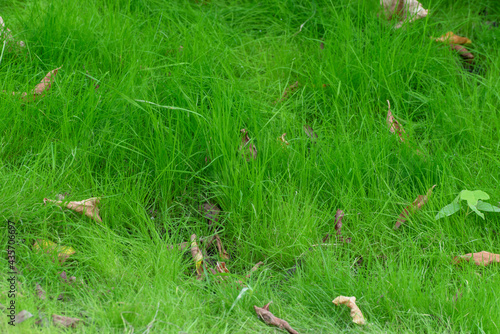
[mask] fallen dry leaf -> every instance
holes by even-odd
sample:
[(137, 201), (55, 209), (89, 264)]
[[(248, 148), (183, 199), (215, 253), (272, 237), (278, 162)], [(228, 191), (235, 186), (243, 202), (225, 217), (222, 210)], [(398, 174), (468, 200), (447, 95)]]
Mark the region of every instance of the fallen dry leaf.
[[(345, 214), (341, 209), (338, 209), (335, 216), (335, 228), (337, 235), (337, 240), (341, 242), (351, 243), (351, 238), (344, 239), (341, 232), (342, 226), (342, 220)], [(330, 238), (330, 234), (328, 232), (322, 240), (323, 243), (327, 242)], [(318, 245), (316, 245), (311, 246), (314, 247)]]
[(200, 280), (203, 278), (203, 272), (204, 274), (203, 265), (203, 255), (197, 244), (196, 239), (196, 234), (191, 235), (191, 253), (194, 261), (197, 274), (197, 279)]
[(94, 197), (85, 200), (79, 201), (65, 202), (61, 201), (57, 201), (45, 198), (44, 199), (44, 203), (51, 202), (49, 203), (54, 203), (60, 206), (62, 205), (67, 208), (77, 212), (82, 213), (101, 224), (102, 220), (99, 214), (99, 210), (97, 206), (99, 204), (100, 198)]
[(456, 35), (452, 32), (450, 31), (440, 37), (435, 39), (435, 41), (440, 42), (451, 44), (471, 44), (472, 42), (470, 39)]
[(274, 104), (276, 104), (284, 101), (288, 99), (293, 93), (293, 92), (297, 90), (299, 86), (299, 82), (297, 80), (295, 83), (286, 88), (281, 98), (275, 101)]
[(21, 323), (30, 318), (34, 316), (30, 313), (30, 312), (26, 310), (22, 310), (15, 316), (14, 323), (17, 324)]
[(495, 254), (484, 251), (480, 251), (482, 252), (474, 253), (470, 253), (460, 256), (455, 257), (454, 259), (454, 263), (457, 264), (463, 261), (469, 261), (472, 257), (476, 265), (481, 265), (486, 266), (490, 264), (491, 263), (500, 263), (500, 254)]
[(76, 277), (74, 276), (72, 276), (68, 278), (66, 273), (67, 272), (63, 271), (60, 273), (60, 277), (63, 282), (67, 284), (71, 284), (76, 282)]
[(283, 133), (280, 137), (277, 138), (278, 141), (280, 141), (282, 146), (285, 147), (286, 145), (290, 145), (289, 144), (286, 140), (285, 138), (286, 134), (287, 133)]
[(219, 273), (230, 273), (225, 264), (225, 262), (217, 262), (216, 267), (216, 271)]
[(339, 306), (339, 305), (343, 304), (350, 308), (351, 310), (350, 314), (353, 319), (353, 322), (359, 325), (363, 325), (367, 324), (360, 310), (356, 304), (356, 297), (351, 297), (339, 296), (332, 301), (335, 305)]
[(399, 216), (399, 217), (394, 227), (394, 229), (398, 229), (401, 225), (403, 223), (408, 219), (409, 215), (419, 210), (427, 203), (428, 199), (436, 185), (434, 185), (428, 190), (426, 195), (420, 195), (415, 199), (413, 203), (405, 208)]
[(246, 278), (250, 278), (250, 277), (252, 274), (254, 272), (264, 263), (261, 261), (259, 262), (252, 267), (246, 276)]
[(75, 254), (75, 250), (71, 247), (58, 245), (53, 242), (48, 240), (38, 239), (33, 246), (33, 250), (36, 252), (43, 252), (49, 254), (57, 253), (58, 259), (61, 264), (65, 262), (71, 255)]
[(208, 224), (211, 225), (212, 223), (216, 223), (219, 222), (219, 217), (221, 210), (217, 204), (213, 204), (209, 202), (204, 202), (206, 203), (203, 203), (201, 208), (203, 212), (203, 216), (208, 220)]
[[(0, 17), (0, 39), (8, 41), (13, 40), (14, 40), (11, 30), (6, 27), (2, 17)], [(25, 47), (25, 43), (22, 41), (20, 41), (16, 43), (21, 47)]]
[(61, 327), (67, 328), (71, 327), (75, 328), (77, 325), (81, 320), (82, 319), (67, 317), (55, 314), (53, 314), (52, 317), (54, 325)]
[(303, 127), (304, 130), (307, 136), (311, 139), (313, 143), (316, 143), (318, 136), (309, 125), (305, 124)]
[[(246, 129), (241, 129), (240, 131), (243, 136), (242, 139), (239, 150), (242, 152), (242, 156), (248, 161), (252, 158), (255, 160), (257, 157), (257, 150), (254, 144), (250, 143), (250, 139), (248, 135), (248, 133)], [(245, 147), (247, 147), (246, 151)]]
[(397, 29), (402, 27), (405, 22), (410, 23), (418, 19), (426, 17), (428, 14), (428, 10), (424, 9), (422, 5), (418, 1), (414, 0), (381, 0), (380, 4), (383, 8), (384, 14), (387, 19), (391, 21), (394, 17), (399, 21), (395, 28)]
[(406, 135), (406, 134), (403, 128), (399, 123), (393, 116), (390, 108), (390, 104), (389, 100), (387, 100), (388, 106), (387, 120), (387, 124), (391, 133), (397, 133), (401, 141), (404, 142), (403, 133)]
[(41, 287), (39, 283), (36, 284), (36, 289), (37, 295), (39, 299), (44, 300), (46, 299), (46, 294), (42, 287)]
[(473, 62), (474, 57), (475, 56), (464, 47), (459, 45), (451, 44), (450, 47), (454, 50), (458, 52), (459, 54), (466, 62), (471, 63)]
[(215, 244), (221, 258), (228, 260), (230, 257), (226, 250), (225, 250), (221, 240), (217, 233), (207, 242), (207, 247), (211, 246), (214, 240), (215, 240)]
[(273, 302), (271, 301), (263, 307), (261, 308), (254, 305), (254, 308), (257, 314), (266, 324), (274, 326), (277, 326), (278, 328), (287, 330), (289, 333), (294, 334), (298, 334), (298, 332), (291, 327), (288, 323), (287, 321), (278, 318), (273, 315), (269, 310), (269, 305)]

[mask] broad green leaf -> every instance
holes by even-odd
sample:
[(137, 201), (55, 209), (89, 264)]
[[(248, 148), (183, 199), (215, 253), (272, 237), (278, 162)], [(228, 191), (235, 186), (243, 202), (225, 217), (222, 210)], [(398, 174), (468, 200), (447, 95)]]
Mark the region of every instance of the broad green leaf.
[(482, 211), (493, 212), (499, 212), (500, 214), (500, 208), (492, 205), (490, 203), (486, 203), (480, 200), (479, 200), (477, 204), (477, 209)]
[(462, 190), (459, 195), (461, 200), (466, 200), (468, 204), (471, 209), (475, 210), (473, 207), (477, 206), (478, 200), (486, 200), (490, 199), (489, 195), (486, 193), (480, 190), (471, 191), (467, 190)]
[(460, 205), (458, 202), (458, 196), (453, 202), (447, 205), (440, 210), (436, 216), (435, 219), (436, 220), (449, 216), (455, 213), (460, 209)]

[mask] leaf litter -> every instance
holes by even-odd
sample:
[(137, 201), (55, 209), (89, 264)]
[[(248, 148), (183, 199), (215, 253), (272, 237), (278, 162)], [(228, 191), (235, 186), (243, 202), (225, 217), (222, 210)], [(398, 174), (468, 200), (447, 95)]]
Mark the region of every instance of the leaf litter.
[(240, 132), (242, 134), (242, 138), (239, 150), (242, 154), (243, 158), (245, 158), (247, 162), (251, 159), (255, 160), (257, 157), (257, 151), (256, 146), (252, 143), (250, 142), (250, 138), (246, 129), (241, 129)]
[(396, 18), (398, 22), (394, 28), (397, 29), (401, 28), (405, 23), (410, 23), (418, 19), (424, 18), (428, 15), (428, 11), (416, 0), (380, 0), (380, 4), (383, 8), (384, 14), (387, 20), (391, 20), (394, 18)]
[(258, 317), (264, 321), (267, 325), (275, 326), (281, 329), (283, 329), (287, 331), (292, 334), (298, 334), (298, 332), (291, 327), (288, 322), (275, 316), (269, 311), (269, 307), (272, 302), (272, 301), (267, 304), (261, 308), (254, 305), (255, 312), (257, 313)]
[(45, 205), (47, 202), (56, 204), (67, 208), (76, 212), (81, 213), (99, 223), (102, 223), (102, 220), (99, 214), (99, 210), (98, 205), (101, 198), (95, 197), (80, 201), (76, 201), (66, 202), (53, 200), (45, 198), (43, 199)]
[(37, 253), (57, 254), (58, 259), (61, 264), (65, 262), (71, 255), (75, 254), (75, 250), (72, 247), (59, 245), (49, 240), (39, 239), (33, 244), (33, 250)]
[(490, 264), (491, 263), (500, 263), (500, 254), (496, 254), (484, 251), (480, 251), (482, 252), (474, 253), (470, 253), (463, 255), (455, 257), (453, 261), (454, 261), (455, 264), (459, 264), (463, 261), (467, 261), (467, 262), (471, 259), (473, 259), (474, 263), (479, 266), (486, 266)]
[(353, 297), (339, 296), (332, 301), (335, 305), (339, 306), (340, 305), (345, 305), (351, 309), (350, 314), (350, 315), (353, 319), (352, 321), (357, 324), (360, 325), (366, 325), (366, 321), (361, 311), (357, 305), (356, 304), (356, 297)]
[(428, 201), (428, 197), (431, 195), (433, 190), (436, 186), (437, 185), (434, 185), (428, 190), (426, 195), (418, 195), (418, 196), (411, 205), (408, 205), (402, 212), (399, 216), (399, 217), (394, 227), (394, 229), (398, 229), (402, 224), (406, 222), (410, 215), (421, 209), (427, 202)]

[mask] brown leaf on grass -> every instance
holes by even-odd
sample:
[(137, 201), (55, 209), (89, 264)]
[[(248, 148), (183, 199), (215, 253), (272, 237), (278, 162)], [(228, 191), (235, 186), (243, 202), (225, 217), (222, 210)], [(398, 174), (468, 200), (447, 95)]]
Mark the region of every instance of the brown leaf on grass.
[(471, 63), (472, 63), (474, 59), (474, 55), (470, 52), (464, 47), (459, 45), (451, 44), (450, 47), (454, 50), (458, 52), (459, 54), (466, 62)]
[[(351, 242), (351, 238), (346, 238), (344, 241), (344, 239), (341, 232), (342, 226), (342, 220), (345, 214), (341, 209), (338, 209), (335, 216), (335, 227), (334, 227), (336, 231), (338, 241), (343, 242), (349, 243)], [(323, 243), (327, 242), (330, 238), (330, 234), (328, 232), (322, 240)], [(312, 246), (316, 246), (318, 245), (314, 245)]]
[(38, 239), (33, 246), (33, 250), (36, 252), (43, 252), (48, 254), (52, 254), (57, 253), (58, 260), (61, 264), (65, 262), (71, 255), (75, 254), (75, 250), (71, 247), (58, 245), (53, 242), (48, 240)]
[(53, 314), (52, 317), (53, 322), (55, 326), (66, 328), (76, 328), (77, 324), (81, 321), (81, 319), (62, 316), (61, 315)]
[(219, 217), (221, 210), (217, 204), (213, 204), (209, 202), (204, 202), (206, 203), (203, 203), (201, 208), (203, 212), (203, 216), (208, 220), (208, 224), (211, 225), (213, 223), (219, 222)]
[(353, 319), (353, 322), (359, 325), (365, 325), (366, 323), (362, 313), (359, 308), (356, 304), (356, 297), (351, 297), (339, 296), (332, 301), (334, 304), (338, 306), (342, 304), (345, 305), (351, 309), (351, 310), (350, 314)]
[(252, 274), (254, 272), (264, 263), (261, 261), (259, 262), (252, 267), (246, 276), (246, 278), (250, 278), (250, 277)]
[(261, 308), (254, 305), (254, 308), (258, 316), (267, 324), (273, 326), (277, 326), (278, 328), (287, 330), (289, 333), (294, 334), (298, 334), (298, 332), (291, 327), (288, 323), (288, 322), (282, 319), (275, 317), (269, 310), (269, 306), (272, 302), (272, 301), (267, 304)]
[(255, 160), (257, 157), (257, 150), (254, 144), (250, 142), (250, 138), (246, 129), (241, 129), (240, 131), (242, 135), (242, 139), (239, 150), (242, 152), (242, 155), (248, 162), (251, 158)]
[(193, 234), (190, 239), (191, 241), (191, 253), (194, 261), (197, 274), (197, 279), (200, 280), (203, 278), (203, 272), (204, 274), (203, 265), (203, 255), (197, 244), (196, 239), (197, 239), (196, 234)]
[(207, 248), (213, 245), (213, 244), (215, 240), (215, 245), (218, 251), (221, 258), (226, 259), (226, 260), (230, 258), (229, 254), (227, 252), (224, 247), (220, 238), (218, 234), (215, 234), (214, 236), (208, 239), (207, 244)]
[(100, 198), (94, 197), (85, 200), (79, 201), (65, 202), (61, 201), (57, 201), (45, 198), (44, 199), (44, 203), (51, 202), (49, 203), (54, 203), (60, 206), (63, 206), (76, 212), (82, 213), (92, 219), (100, 223), (103, 221), (99, 215), (99, 210), (97, 206), (100, 202)]
[(15, 316), (14, 323), (17, 324), (21, 323), (30, 318), (33, 317), (33, 314), (26, 310), (22, 310)]
[(475, 264), (479, 266), (486, 266), (490, 264), (491, 263), (500, 263), (500, 254), (494, 254), (489, 252), (483, 251), (476, 253), (470, 253), (460, 256), (455, 257), (454, 259), (454, 263), (457, 264), (463, 261), (468, 261), (472, 258), (473, 259)]
[(419, 210), (427, 203), (428, 199), (436, 185), (434, 185), (428, 190), (426, 195), (419, 195), (412, 204), (406, 207), (399, 216), (399, 217), (393, 229), (397, 229), (408, 219), (409, 215)]
[(311, 139), (313, 143), (316, 143), (318, 136), (309, 125), (305, 124), (303, 127), (304, 130), (307, 136)]
[(427, 16), (428, 10), (424, 9), (422, 5), (418, 1), (414, 0), (381, 0), (379, 5), (383, 6), (383, 10), (386, 18), (389, 20), (396, 18), (399, 22), (395, 27), (396, 29), (401, 28), (404, 23), (406, 22), (410, 23), (416, 20)]
[(174, 246), (175, 245), (171, 245), (167, 246), (171, 250), (175, 248), (179, 250), (179, 251), (183, 251), (189, 247), (190, 245), (190, 243), (188, 242), (183, 242), (179, 244)]
[(225, 264), (225, 262), (217, 262), (216, 267), (216, 271), (219, 273), (230, 273)]
[(285, 138), (286, 134), (287, 133), (283, 133), (280, 137), (277, 138), (278, 141), (282, 143), (281, 144), (284, 148), (286, 145), (290, 145), (289, 144), (286, 140)]
[(388, 106), (387, 120), (387, 124), (391, 133), (397, 133), (401, 141), (404, 142), (403, 133), (406, 135), (406, 134), (403, 128), (399, 123), (394, 117), (390, 109), (390, 104), (389, 100), (387, 100)]
[[(14, 40), (11, 30), (6, 27), (2, 17), (0, 17), (0, 39), (7, 41), (9, 41)], [(25, 47), (25, 43), (22, 41), (20, 41), (16, 43), (21, 47)]]
[(76, 277), (74, 276), (68, 277), (65, 271), (63, 271), (60, 273), (60, 277), (63, 282), (67, 284), (71, 284), (76, 282)]
[(440, 37), (435, 39), (435, 41), (440, 42), (451, 44), (471, 44), (472, 42), (470, 39), (456, 35), (452, 32), (450, 31)]
[(47, 91), (51, 88), (52, 83), (56, 76), (58, 71), (61, 67), (59, 67), (47, 73), (47, 74), (42, 80), (39, 84), (37, 84), (32, 92), (32, 94), (36, 95), (40, 95)]
[(36, 284), (36, 289), (37, 295), (39, 299), (44, 300), (46, 299), (46, 294), (42, 287), (41, 287), (39, 283)]
[(293, 92), (297, 90), (299, 86), (299, 82), (297, 80), (295, 83), (286, 88), (281, 98), (275, 101), (274, 104), (276, 104), (287, 100), (293, 93)]

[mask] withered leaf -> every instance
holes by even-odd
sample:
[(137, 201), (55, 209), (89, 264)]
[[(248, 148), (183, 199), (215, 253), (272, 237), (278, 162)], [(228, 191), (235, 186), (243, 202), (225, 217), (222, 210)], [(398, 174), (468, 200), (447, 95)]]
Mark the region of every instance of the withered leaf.
[(391, 133), (397, 133), (401, 141), (404, 142), (403, 133), (406, 135), (406, 134), (403, 128), (399, 123), (394, 117), (392, 113), (390, 108), (390, 104), (389, 100), (387, 100), (388, 106), (387, 120), (387, 124)]
[(37, 295), (39, 299), (44, 300), (46, 299), (46, 294), (42, 287), (41, 287), (39, 283), (36, 284), (36, 289)]
[[(0, 17), (0, 39), (3, 40), (9, 41), (14, 40), (11, 30), (6, 27), (2, 17)], [(16, 43), (21, 47), (25, 47), (25, 43), (22, 41), (20, 41)]]
[(428, 13), (428, 10), (424, 9), (422, 5), (418, 1), (414, 0), (381, 0), (379, 5), (383, 6), (383, 10), (386, 18), (389, 20), (395, 18), (399, 21), (395, 28), (397, 29), (402, 27), (405, 22), (410, 23), (418, 19), (426, 17)]
[(26, 310), (22, 310), (15, 316), (14, 323), (17, 324), (21, 323), (30, 318), (33, 317), (33, 314)]
[(215, 240), (215, 245), (218, 251), (221, 258), (226, 259), (226, 260), (230, 258), (229, 254), (227, 252), (224, 247), (220, 238), (218, 234), (215, 234), (214, 236), (208, 239), (207, 244), (207, 248), (211, 246)]
[(63, 271), (60, 273), (60, 277), (63, 282), (67, 284), (71, 284), (76, 282), (76, 277), (74, 276), (72, 276), (68, 278), (66, 273), (67, 272)]
[(242, 152), (242, 155), (248, 162), (251, 158), (255, 160), (257, 157), (257, 150), (254, 144), (250, 142), (250, 138), (246, 129), (241, 129), (240, 131), (243, 136), (241, 142), (239, 150)]
[(420, 195), (415, 199), (413, 203), (405, 208), (399, 216), (399, 217), (393, 229), (397, 229), (408, 219), (409, 215), (419, 210), (427, 203), (428, 199), (436, 185), (434, 185), (428, 190), (426, 195)]
[(49, 254), (57, 253), (58, 259), (61, 264), (65, 262), (71, 255), (75, 254), (75, 250), (71, 247), (58, 245), (55, 243), (49, 240), (38, 239), (33, 246), (33, 250), (36, 252), (43, 252)]
[(353, 319), (353, 322), (359, 325), (363, 325), (367, 324), (362, 313), (359, 308), (356, 304), (356, 297), (351, 297), (339, 296), (332, 301), (334, 304), (338, 306), (342, 304), (345, 305), (351, 309), (350, 314)]
[(67, 328), (71, 327), (74, 328), (78, 325), (77, 324), (82, 320), (78, 318), (74, 318), (53, 314), (52, 317), (54, 325), (61, 327)]
[(44, 203), (51, 202), (49, 203), (54, 203), (60, 206), (63, 206), (76, 212), (81, 213), (100, 223), (103, 221), (99, 215), (99, 210), (97, 206), (100, 202), (100, 198), (94, 197), (85, 200), (79, 201), (73, 201), (69, 202), (57, 201), (45, 198), (44, 199)]
[(341, 236), (342, 220), (345, 214), (344, 213), (341, 209), (338, 209), (335, 216), (335, 220), (336, 224), (335, 225), (335, 229), (337, 233), (337, 235)]
[(269, 306), (272, 302), (272, 301), (267, 304), (261, 308), (254, 305), (254, 308), (256, 312), (260, 319), (261, 319), (267, 324), (273, 326), (277, 326), (278, 328), (287, 330), (289, 333), (294, 334), (298, 334), (298, 332), (291, 327), (288, 323), (288, 322), (282, 319), (275, 317), (269, 310)]
[(285, 101), (286, 100), (293, 94), (293, 92), (297, 90), (299, 86), (299, 82), (297, 80), (295, 83), (286, 88), (282, 96), (282, 98), (275, 101), (274, 104)]
[(191, 241), (191, 253), (194, 261), (197, 274), (197, 279), (200, 280), (203, 278), (203, 272), (204, 274), (203, 265), (203, 255), (197, 244), (196, 239), (197, 239), (196, 234), (193, 234), (190, 239)]
[(306, 124), (303, 127), (304, 130), (307, 136), (311, 139), (313, 143), (316, 143), (316, 138), (317, 140), (318, 136), (313, 130), (312, 127)]
[(221, 211), (221, 210), (217, 204), (213, 204), (209, 202), (206, 202), (202, 204), (202, 209), (204, 216), (208, 221), (209, 226), (210, 225), (214, 222), (219, 222), (219, 215)]
[(219, 273), (230, 273), (225, 264), (225, 262), (217, 262), (216, 267), (216, 271)]
[(471, 44), (472, 42), (470, 39), (456, 35), (452, 32), (450, 31), (440, 37), (435, 39), (435, 41), (440, 42), (451, 44)]
[(260, 262), (259, 262), (252, 267), (246, 276), (249, 279), (252, 274), (252, 273), (256, 271), (263, 263), (261, 260)]
[(483, 251), (476, 253), (470, 253), (460, 256), (455, 257), (454, 259), (454, 263), (457, 264), (463, 261), (468, 261), (472, 258), (473, 259), (475, 264), (479, 266), (486, 266), (490, 264), (491, 263), (500, 263), (500, 254), (494, 254), (489, 252)]
[(280, 141), (282, 146), (284, 147), (285, 146), (290, 144), (286, 141), (285, 137), (286, 135), (286, 133), (283, 133), (280, 137), (277, 138), (278, 141)]
[(467, 62), (469, 63), (473, 62), (474, 56), (471, 52), (470, 52), (464, 47), (459, 45), (451, 44), (450, 46), (453, 50), (457, 51), (462, 58)]

